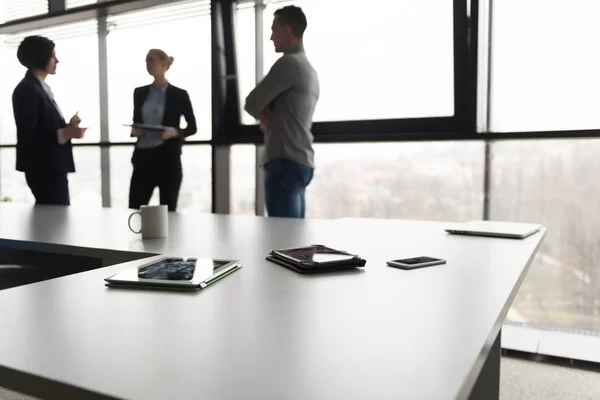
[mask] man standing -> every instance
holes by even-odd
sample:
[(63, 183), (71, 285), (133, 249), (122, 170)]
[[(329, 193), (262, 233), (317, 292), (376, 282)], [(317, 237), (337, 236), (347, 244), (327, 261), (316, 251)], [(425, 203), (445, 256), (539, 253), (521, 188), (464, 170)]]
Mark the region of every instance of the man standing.
[(307, 58), (303, 46), (303, 35), (308, 22), (300, 7), (287, 6), (275, 11), (271, 37), (276, 52), (284, 54), (275, 63), (267, 75), (246, 98), (245, 110), (260, 121), (265, 137), (265, 152), (263, 162), (265, 174), (265, 197), (268, 214), (273, 217), (305, 218), (305, 189), (313, 178), (314, 164), (313, 136), (311, 132), (313, 114), (319, 97), (319, 84), (317, 74)]

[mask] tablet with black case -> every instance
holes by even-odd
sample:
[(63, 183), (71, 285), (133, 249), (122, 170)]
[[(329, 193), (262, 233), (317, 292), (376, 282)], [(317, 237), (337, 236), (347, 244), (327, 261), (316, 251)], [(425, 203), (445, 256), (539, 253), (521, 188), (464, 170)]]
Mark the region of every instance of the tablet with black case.
[(356, 268), (365, 266), (366, 261), (359, 256), (340, 250), (321, 245), (314, 245), (310, 246), (296, 248), (272, 250), (266, 260), (271, 261), (300, 273), (313, 273), (337, 271)]

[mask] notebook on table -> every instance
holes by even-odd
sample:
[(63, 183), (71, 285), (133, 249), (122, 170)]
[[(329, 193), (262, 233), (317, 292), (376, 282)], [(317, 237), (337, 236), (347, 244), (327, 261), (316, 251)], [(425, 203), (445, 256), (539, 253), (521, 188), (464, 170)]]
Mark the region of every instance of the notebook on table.
[(506, 238), (523, 239), (539, 231), (543, 226), (539, 224), (507, 222), (486, 221), (472, 221), (460, 224), (456, 224), (445, 229), (447, 233), (462, 235), (484, 236)]

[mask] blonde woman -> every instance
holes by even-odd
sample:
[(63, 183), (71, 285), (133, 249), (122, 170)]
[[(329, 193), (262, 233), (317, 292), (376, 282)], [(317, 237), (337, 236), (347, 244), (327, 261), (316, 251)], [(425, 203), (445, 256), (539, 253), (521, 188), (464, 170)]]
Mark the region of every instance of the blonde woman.
[[(165, 76), (174, 60), (162, 50), (153, 49), (148, 52), (146, 59), (147, 72), (155, 79), (151, 85), (136, 88), (134, 92), (134, 124), (144, 124), (143, 128), (134, 127), (131, 134), (138, 138), (132, 159), (133, 169), (129, 197), (129, 208), (138, 209), (149, 202), (155, 188), (158, 187), (160, 192), (160, 204), (168, 206), (169, 211), (176, 211), (180, 187), (183, 177), (181, 159), (181, 149), (185, 138), (196, 133), (197, 129), (195, 117), (189, 96), (187, 92), (170, 84)], [(181, 116), (185, 118), (188, 126), (184, 129), (179, 128)]]

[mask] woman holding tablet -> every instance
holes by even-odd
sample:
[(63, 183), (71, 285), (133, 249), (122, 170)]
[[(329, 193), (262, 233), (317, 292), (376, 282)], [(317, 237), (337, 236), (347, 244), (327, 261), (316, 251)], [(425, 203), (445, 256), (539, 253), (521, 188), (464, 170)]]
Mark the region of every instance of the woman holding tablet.
[[(134, 92), (134, 111), (132, 135), (138, 138), (132, 159), (133, 169), (131, 180), (129, 198), (129, 208), (138, 209), (143, 205), (147, 205), (155, 188), (158, 187), (160, 192), (160, 204), (168, 206), (169, 211), (176, 211), (179, 192), (183, 176), (181, 160), (182, 146), (185, 138), (196, 133), (197, 129), (195, 117), (189, 96), (187, 92), (170, 84), (166, 78), (166, 74), (174, 60), (162, 50), (152, 48), (146, 56), (146, 65), (148, 73), (155, 79), (151, 85), (136, 88)], [(183, 129), (179, 127), (182, 115), (185, 119), (188, 126)]]

